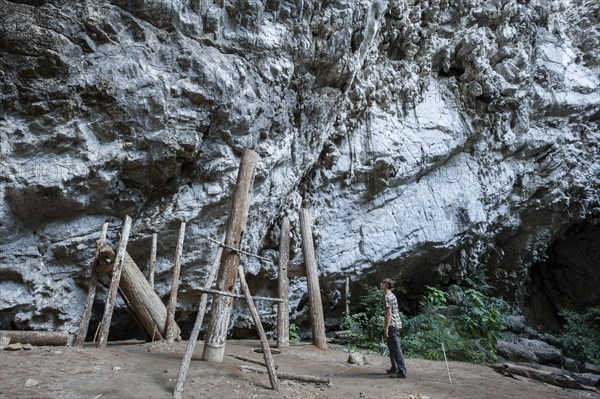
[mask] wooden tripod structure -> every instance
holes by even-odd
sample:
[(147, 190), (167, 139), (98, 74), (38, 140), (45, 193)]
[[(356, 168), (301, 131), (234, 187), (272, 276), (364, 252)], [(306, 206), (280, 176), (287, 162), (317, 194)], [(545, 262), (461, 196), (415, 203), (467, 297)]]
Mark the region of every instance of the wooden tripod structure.
[[(167, 336), (169, 326), (167, 309), (158, 295), (137, 266), (126, 250), (127, 243), (131, 226), (131, 218), (127, 216), (124, 223), (116, 255), (106, 242), (108, 223), (104, 224), (100, 238), (96, 244), (96, 253), (92, 267), (86, 300), (76, 340), (74, 345), (82, 347), (88, 330), (92, 307), (95, 296), (99, 273), (108, 272), (111, 276), (111, 282), (101, 324), (97, 348), (106, 348), (110, 325), (118, 291), (119, 291), (138, 323), (150, 339), (162, 339)], [(171, 329), (174, 337), (180, 337), (180, 328), (173, 322)]]

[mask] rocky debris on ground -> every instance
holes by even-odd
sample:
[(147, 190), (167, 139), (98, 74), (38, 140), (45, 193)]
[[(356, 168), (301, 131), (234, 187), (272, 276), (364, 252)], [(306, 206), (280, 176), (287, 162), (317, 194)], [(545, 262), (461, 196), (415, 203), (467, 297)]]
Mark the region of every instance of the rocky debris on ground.
[(347, 362), (351, 364), (362, 365), (369, 364), (365, 354), (363, 353), (357, 352), (353, 352), (349, 354)]

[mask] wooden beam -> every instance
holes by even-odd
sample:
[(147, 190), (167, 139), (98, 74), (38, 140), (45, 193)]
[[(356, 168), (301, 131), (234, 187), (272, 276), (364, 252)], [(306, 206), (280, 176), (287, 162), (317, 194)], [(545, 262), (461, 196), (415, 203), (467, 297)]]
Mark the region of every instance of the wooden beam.
[(302, 263), (298, 264), (288, 264), (288, 271), (287, 273), (288, 277), (305, 277), (307, 276), (305, 263)]
[(301, 209), (300, 214), (300, 218), (302, 242), (302, 246), (307, 274), (307, 281), (310, 309), (312, 332), (312, 340), (314, 345), (319, 348), (323, 349), (327, 349), (325, 330), (324, 316), (318, 277), (318, 273), (311, 226), (311, 218), (308, 209)]
[[(232, 200), (231, 208), (228, 218), (226, 228), (225, 248), (224, 248), (217, 280), (217, 290), (233, 292), (236, 284), (240, 255), (238, 251), (241, 246), (241, 242), (248, 218), (251, 194), (255, 173), (259, 158), (257, 153), (251, 150), (245, 150), (242, 156)], [(222, 362), (225, 351), (226, 335), (228, 330), (231, 313), (233, 306), (233, 298), (225, 296), (217, 296), (212, 304), (210, 321), (205, 339), (203, 355), (203, 360), (211, 362)]]
[(128, 216), (126, 216), (121, 235), (114, 267), (113, 274), (102, 321), (97, 347), (101, 349), (106, 347), (111, 321), (117, 294), (117, 290), (119, 286), (126, 249), (131, 227), (132, 219)]
[(351, 295), (350, 292), (350, 279), (351, 278), (347, 277), (345, 279), (345, 316), (350, 316), (349, 305), (350, 305), (349, 300)]
[(64, 346), (69, 344), (70, 337), (68, 332), (41, 331), (6, 330), (0, 330), (0, 338), (5, 337), (10, 338), (10, 342), (35, 345), (40, 346)]
[(251, 253), (228, 245), (222, 242), (220, 242), (208, 236), (201, 236), (203, 237), (209, 241), (210, 241), (224, 248), (226, 248), (241, 254), (253, 257), (262, 260), (266, 262), (273, 263), (270, 259)]
[(289, 346), (289, 306), (288, 302), (289, 296), (289, 290), (288, 267), (290, 239), (290, 224), (288, 219), (285, 215), (282, 220), (279, 247), (279, 262), (278, 285), (278, 291), (279, 299), (283, 301), (278, 304), (277, 311), (277, 346), (280, 348)]
[[(174, 399), (181, 399), (183, 395), (186, 376), (189, 366), (203, 321), (205, 315), (207, 304), (208, 295), (204, 292), (201, 296), (195, 323), (191, 332), (180, 367), (173, 396)], [(223, 247), (219, 247), (211, 268), (205, 284), (205, 289), (210, 289), (212, 286), (215, 279), (222, 255)]]
[(180, 227), (176, 251), (175, 262), (173, 270), (172, 285), (171, 287), (169, 303), (167, 309), (167, 316), (166, 339), (170, 344), (175, 340), (175, 314), (177, 298), (177, 294), (179, 283), (179, 279), (181, 264), (181, 258), (182, 254), (186, 223), (182, 222)]
[[(221, 296), (225, 296), (235, 298), (245, 299), (244, 295), (233, 293), (226, 291), (222, 291), (211, 289), (197, 287), (193, 287), (198, 291)], [(264, 297), (260, 296), (252, 296), (252, 300), (262, 300), (274, 302), (282, 302), (281, 298)]]
[(149, 271), (148, 280), (152, 288), (154, 288), (155, 267), (156, 263), (157, 249), (157, 233), (153, 233), (152, 235), (151, 254), (150, 253)]
[[(98, 273), (93, 264), (90, 270), (90, 279), (88, 285), (88, 290), (78, 331), (74, 345), (76, 347), (82, 347), (85, 341), (85, 339), (89, 326), (93, 304), (95, 297), (98, 277)], [(107, 236), (108, 223), (104, 223), (101, 231), (100, 240), (105, 241)]]
[(279, 392), (279, 385), (272, 355), (260, 318), (253, 301), (245, 278), (243, 267), (240, 265), (238, 268), (238, 273), (242, 290), (246, 298), (247, 303), (260, 339), (264, 357), (267, 368), (272, 389)]

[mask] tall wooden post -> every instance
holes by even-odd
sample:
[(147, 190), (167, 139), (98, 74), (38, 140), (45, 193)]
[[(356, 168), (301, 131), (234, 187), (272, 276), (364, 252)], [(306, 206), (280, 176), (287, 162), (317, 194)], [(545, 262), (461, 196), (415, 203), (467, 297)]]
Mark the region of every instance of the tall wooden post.
[(290, 226), (289, 219), (284, 216), (282, 220), (279, 247), (279, 262), (278, 285), (278, 297), (284, 301), (278, 304), (277, 321), (277, 346), (280, 348), (289, 346), (289, 306), (288, 302), (289, 292), (288, 264), (289, 258), (289, 252), (290, 238), (289, 240)]
[[(225, 244), (230, 247), (240, 249), (242, 237), (246, 226), (250, 202), (250, 193), (254, 180), (255, 172), (259, 157), (257, 153), (251, 150), (245, 150), (242, 156), (238, 173), (236, 186), (234, 190), (231, 208), (226, 227), (226, 235)], [(226, 337), (234, 298), (225, 296), (219, 296), (214, 299), (211, 310), (211, 319), (206, 333), (203, 355), (203, 361), (222, 362), (224, 357)], [(217, 290), (234, 292), (237, 278), (237, 268), (239, 264), (239, 253), (226, 247), (223, 250), (217, 282)]]
[(311, 226), (310, 214), (307, 209), (301, 209), (300, 214), (300, 218), (302, 242), (302, 246), (306, 268), (312, 332), (312, 336), (313, 344), (319, 348), (323, 349), (327, 349), (325, 330), (324, 316), (318, 278), (318, 273)]
[(349, 308), (350, 289), (350, 285), (349, 278), (348, 275), (345, 280), (345, 315), (348, 316), (350, 315)]
[(173, 271), (172, 283), (169, 302), (167, 310), (167, 320), (166, 337), (167, 341), (172, 343), (175, 338), (175, 319), (174, 321), (176, 306), (181, 264), (181, 260), (186, 223), (182, 222), (180, 227)]
[(148, 280), (152, 288), (154, 288), (154, 282), (155, 268), (157, 252), (157, 233), (153, 233), (152, 236), (152, 242), (150, 259), (149, 270)]
[[(92, 265), (90, 279), (88, 286), (88, 291), (82, 317), (74, 346), (78, 347), (82, 347), (85, 341), (85, 339), (89, 326), (89, 322), (91, 317), (91, 313), (96, 292), (96, 288), (98, 277), (98, 273)], [(108, 222), (103, 224), (100, 240), (105, 241), (107, 236)]]
[(111, 283), (101, 325), (99, 339), (97, 345), (98, 348), (102, 349), (106, 347), (114, 307), (116, 300), (117, 290), (119, 286), (123, 265), (123, 261), (125, 257), (127, 244), (130, 232), (132, 221), (130, 217), (126, 216), (121, 235), (119, 245), (112, 276)]

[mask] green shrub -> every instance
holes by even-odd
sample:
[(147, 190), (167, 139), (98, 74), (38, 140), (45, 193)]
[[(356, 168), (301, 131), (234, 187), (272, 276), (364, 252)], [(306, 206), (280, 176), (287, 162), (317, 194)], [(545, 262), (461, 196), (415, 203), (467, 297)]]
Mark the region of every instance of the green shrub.
[(565, 310), (559, 313), (566, 321), (564, 327), (565, 331), (561, 338), (563, 349), (565, 355), (581, 362), (590, 362), (594, 364), (600, 364), (600, 306), (590, 308), (584, 313), (579, 313)]
[(350, 336), (346, 338), (346, 343), (351, 346), (370, 349), (381, 353), (385, 348), (383, 341), (383, 335), (385, 323), (384, 312), (384, 292), (372, 286), (363, 285), (367, 293), (361, 297), (360, 303), (363, 311), (344, 317), (339, 328), (352, 332)]
[(298, 334), (299, 329), (297, 325), (293, 323), (289, 323), (289, 341), (292, 343), (296, 343), (300, 342), (300, 338), (299, 333)]

